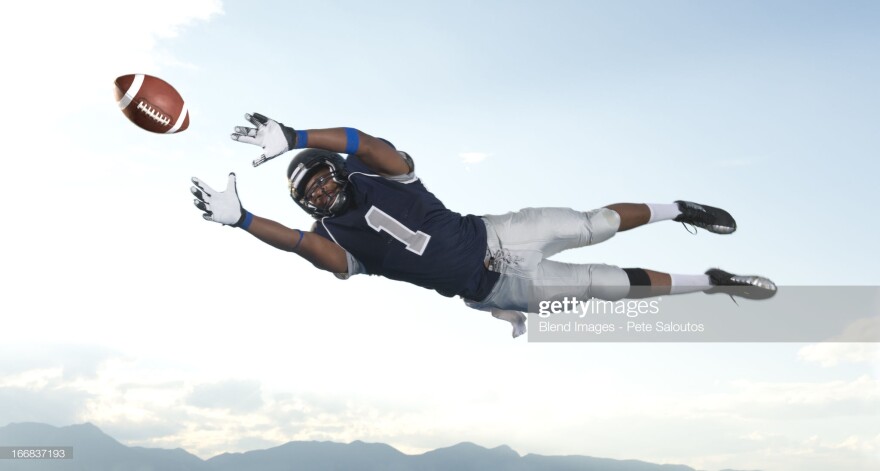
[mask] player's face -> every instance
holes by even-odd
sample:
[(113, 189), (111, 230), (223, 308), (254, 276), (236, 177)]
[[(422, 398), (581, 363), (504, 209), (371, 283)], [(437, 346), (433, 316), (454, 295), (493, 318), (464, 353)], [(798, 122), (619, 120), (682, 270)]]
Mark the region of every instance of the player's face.
[(332, 177), (330, 168), (325, 166), (312, 176), (306, 185), (305, 198), (311, 204), (323, 210), (328, 209), (334, 200), (339, 190), (339, 185)]

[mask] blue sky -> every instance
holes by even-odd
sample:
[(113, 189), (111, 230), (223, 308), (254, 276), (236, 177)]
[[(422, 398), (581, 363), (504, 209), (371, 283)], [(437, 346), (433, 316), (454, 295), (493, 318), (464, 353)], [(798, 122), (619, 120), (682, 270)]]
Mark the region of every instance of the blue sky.
[[(365, 276), (342, 282), (296, 258), (257, 243), (245, 233), (205, 222), (191, 204), (188, 179), (195, 175), (218, 187), (235, 170), (244, 207), (295, 228), (312, 223), (286, 196), (284, 156), (253, 170), (249, 163), (259, 152), (227, 138), (246, 112), (260, 112), (296, 128), (351, 126), (388, 139), (414, 156), (419, 176), (450, 208), (467, 214), (499, 213), (532, 205), (590, 209), (616, 202), (665, 202), (685, 198), (726, 207), (741, 226), (733, 236), (690, 235), (678, 224), (655, 224), (558, 258), (697, 274), (712, 266), (767, 275), (781, 285), (878, 285), (874, 256), (879, 94), (880, 6), (873, 2), (258, 2), (156, 2), (152, 10), (111, 2), (17, 4), (0, 21), (15, 72), (3, 75), (5, 150), (6, 243), (2, 245), (5, 340), (0, 349), (0, 422), (40, 421), (60, 425), (90, 421), (131, 445), (183, 447), (204, 457), (298, 440), (381, 441), (412, 453), (469, 440), (488, 447), (506, 443), (521, 453), (576, 454), (687, 464), (703, 469), (875, 469), (880, 453), (880, 361), (875, 344), (536, 344), (510, 339), (507, 325), (421, 288)], [(193, 114), (190, 129), (176, 136), (153, 136), (132, 126), (115, 107), (112, 79), (136, 71), (164, 77), (184, 95)]]

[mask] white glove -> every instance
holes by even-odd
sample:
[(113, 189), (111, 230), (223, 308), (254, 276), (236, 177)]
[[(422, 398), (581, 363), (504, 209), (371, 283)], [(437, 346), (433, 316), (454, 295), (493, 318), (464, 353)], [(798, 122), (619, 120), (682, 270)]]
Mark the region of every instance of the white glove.
[(237, 194), (236, 177), (234, 173), (230, 173), (228, 179), (226, 190), (221, 192), (216, 191), (196, 177), (192, 177), (192, 182), (195, 186), (191, 187), (191, 193), (197, 197), (194, 203), (197, 208), (204, 211), (203, 218), (207, 220), (235, 227), (239, 227), (245, 220), (247, 213), (243, 208)]
[(231, 138), (237, 141), (261, 146), (265, 152), (260, 158), (253, 161), (253, 166), (255, 167), (294, 148), (296, 143), (296, 134), (295, 130), (258, 113), (245, 114), (245, 119), (253, 124), (256, 128), (240, 127), (235, 127)]

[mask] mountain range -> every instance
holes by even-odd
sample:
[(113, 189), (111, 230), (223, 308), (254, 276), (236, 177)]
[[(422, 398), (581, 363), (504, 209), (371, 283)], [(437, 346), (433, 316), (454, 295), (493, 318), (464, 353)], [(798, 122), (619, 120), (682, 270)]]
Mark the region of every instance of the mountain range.
[(696, 471), (690, 467), (682, 465), (663, 465), (634, 460), (618, 460), (579, 456), (547, 456), (532, 454), (521, 456), (506, 445), (490, 449), (466, 442), (416, 455), (407, 455), (386, 444), (357, 441), (347, 444), (333, 442), (295, 441), (273, 448), (242, 453), (226, 453), (204, 460), (182, 449), (160, 449), (125, 446), (91, 424), (58, 427), (34, 423), (16, 423), (0, 428), (0, 450), (16, 446), (61, 446), (73, 448), (73, 459), (51, 460), (0, 459), (0, 471), (284, 471), (303, 470), (414, 471), (469, 470), (554, 471)]

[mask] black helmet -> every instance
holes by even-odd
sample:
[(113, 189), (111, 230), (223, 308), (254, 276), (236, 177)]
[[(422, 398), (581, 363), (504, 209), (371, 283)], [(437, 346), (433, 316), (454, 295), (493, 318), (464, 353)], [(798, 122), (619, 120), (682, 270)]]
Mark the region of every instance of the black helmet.
[[(348, 182), (345, 170), (345, 161), (339, 154), (329, 151), (318, 149), (307, 149), (298, 153), (291, 161), (287, 170), (287, 175), (289, 183), (290, 194), (295, 203), (316, 219), (341, 213), (345, 208), (348, 202)], [(306, 199), (307, 191), (306, 184), (315, 173), (320, 170), (321, 166), (326, 166), (330, 168), (330, 177), (338, 184), (338, 190), (327, 208), (320, 208), (312, 204)]]

